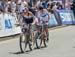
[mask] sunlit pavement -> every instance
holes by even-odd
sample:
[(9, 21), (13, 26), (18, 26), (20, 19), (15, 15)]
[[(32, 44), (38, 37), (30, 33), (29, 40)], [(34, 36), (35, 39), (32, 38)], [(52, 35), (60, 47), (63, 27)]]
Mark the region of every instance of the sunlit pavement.
[(50, 38), (48, 45), (48, 47), (46, 48), (37, 49), (30, 52), (24, 53), (20, 53), (19, 42), (19, 38), (12, 39), (4, 41), (1, 41), (0, 44), (0, 57), (75, 57), (75, 26), (69, 26), (61, 28), (50, 30), (49, 29), (50, 35), (49, 39)]

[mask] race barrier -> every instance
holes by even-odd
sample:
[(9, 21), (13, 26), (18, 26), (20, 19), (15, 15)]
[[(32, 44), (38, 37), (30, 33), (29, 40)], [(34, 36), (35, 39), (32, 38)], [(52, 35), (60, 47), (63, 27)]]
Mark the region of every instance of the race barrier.
[[(21, 33), (21, 29), (20, 26), (16, 26), (15, 23), (16, 25), (17, 20), (16, 16), (12, 16), (11, 14), (4, 13), (6, 14), (1, 13), (3, 14), (0, 14), (0, 37), (3, 37), (13, 35), (20, 33)], [(66, 25), (75, 24), (75, 19), (73, 15), (73, 11), (71, 10), (60, 10), (59, 12), (60, 20), (62, 21), (62, 25)], [(49, 26), (55, 26), (59, 25), (59, 24), (54, 14), (50, 14)], [(59, 19), (58, 18), (58, 20), (59, 20)]]
[(56, 18), (55, 18), (54, 14), (50, 14), (49, 26), (56, 26), (57, 24)]
[[(50, 18), (51, 17), (49, 21), (49, 25), (51, 26), (62, 25), (70, 25), (74, 24), (75, 26), (75, 20), (74, 15), (72, 10), (59, 10), (59, 15), (57, 15), (57, 13), (50, 14)], [(59, 16), (59, 17), (58, 18), (58, 16)]]
[(20, 33), (21, 31), (20, 27), (15, 25), (17, 20), (16, 17), (13, 16), (9, 14), (4, 13), (6, 14), (0, 14), (0, 37), (3, 37), (12, 35)]
[[(16, 17), (6, 13), (4, 14), (0, 14), (0, 37), (3, 37), (13, 35), (20, 33), (21, 33), (21, 29), (20, 26), (17, 26), (15, 25), (17, 21), (17, 18)], [(49, 21), (49, 26), (56, 26), (57, 24), (57, 22), (55, 18), (54, 14), (50, 14), (51, 16), (50, 20)]]
[(62, 20), (62, 25), (66, 25), (75, 24), (75, 19), (74, 18), (73, 11), (71, 10), (61, 10), (59, 11), (61, 22)]

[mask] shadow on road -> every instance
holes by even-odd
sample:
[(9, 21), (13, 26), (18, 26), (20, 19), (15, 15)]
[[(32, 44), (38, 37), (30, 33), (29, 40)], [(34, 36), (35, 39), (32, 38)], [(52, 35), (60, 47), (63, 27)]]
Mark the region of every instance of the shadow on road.
[(43, 50), (48, 47), (43, 46), (42, 47), (34, 48), (34, 50)]
[(19, 51), (17, 52), (9, 52), (9, 54), (13, 54), (17, 55), (22, 54), (29, 54), (31, 51), (28, 50), (24, 52)]
[(22, 54), (28, 54), (33, 51), (36, 50), (41, 50), (42, 49), (43, 51), (44, 48), (48, 48), (43, 46), (39, 48), (34, 48), (32, 51), (28, 50), (24, 52), (19, 51), (15, 52), (9, 52), (9, 54), (13, 54), (17, 55)]
[(19, 52), (21, 51), (17, 52), (9, 52), (9, 54), (17, 54), (15, 55), (19, 54), (23, 54), (23, 52)]

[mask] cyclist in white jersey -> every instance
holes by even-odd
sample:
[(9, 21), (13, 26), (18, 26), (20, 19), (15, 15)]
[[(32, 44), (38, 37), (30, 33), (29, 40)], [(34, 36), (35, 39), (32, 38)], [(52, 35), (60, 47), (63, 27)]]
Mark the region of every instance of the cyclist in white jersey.
[[(44, 30), (45, 32), (45, 36), (47, 36), (48, 30), (48, 22), (50, 18), (49, 13), (46, 8), (45, 10), (41, 5), (39, 8), (38, 15), (38, 19), (40, 20), (40, 24), (42, 24), (44, 22), (46, 26), (46, 29)], [(47, 40), (49, 39), (48, 37)]]

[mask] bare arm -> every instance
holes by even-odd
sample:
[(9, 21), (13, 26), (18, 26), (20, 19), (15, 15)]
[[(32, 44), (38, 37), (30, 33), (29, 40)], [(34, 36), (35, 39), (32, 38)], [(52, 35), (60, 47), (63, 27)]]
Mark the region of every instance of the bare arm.
[(48, 22), (50, 19), (50, 14), (48, 14)]
[(35, 17), (33, 13), (31, 12), (29, 12), (30, 14), (33, 18), (34, 20), (35, 18)]

